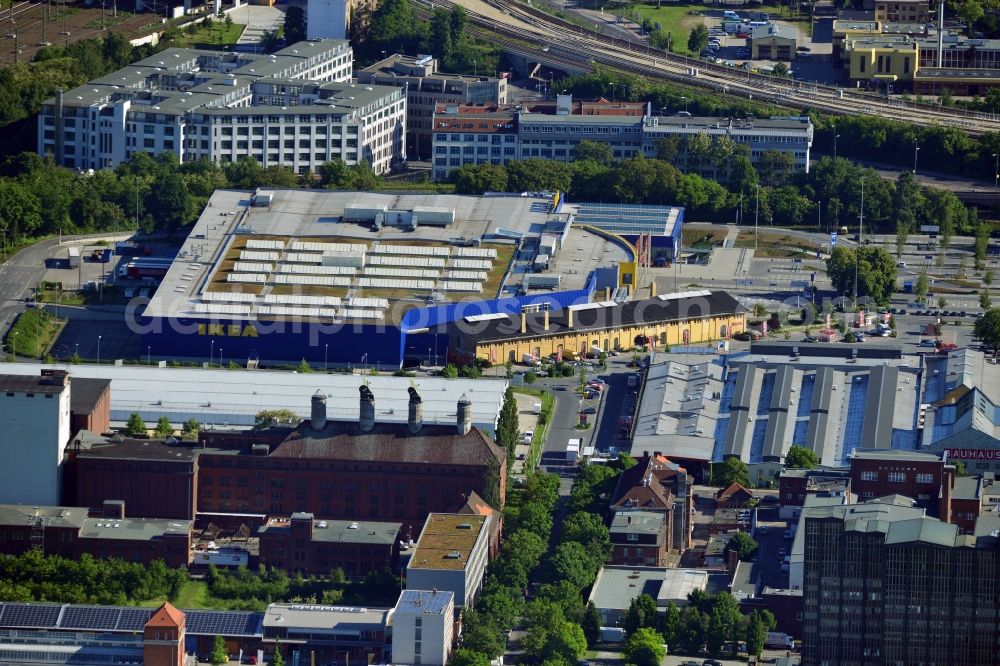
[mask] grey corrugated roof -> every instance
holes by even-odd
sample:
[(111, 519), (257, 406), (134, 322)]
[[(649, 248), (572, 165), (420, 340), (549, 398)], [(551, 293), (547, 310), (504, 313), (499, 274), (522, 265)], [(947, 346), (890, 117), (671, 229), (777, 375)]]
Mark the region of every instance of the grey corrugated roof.
[[(389, 545), (394, 544), (398, 538), (402, 523), (362, 521), (321, 520), (313, 519), (312, 542), (329, 542)], [(272, 521), (258, 528), (259, 535), (271, 532), (286, 533), (290, 531), (290, 522), (286, 520)], [(300, 517), (297, 513), (293, 518)], [(310, 517), (312, 514), (303, 514)]]
[(935, 544), (950, 547), (955, 545), (956, 538), (959, 534), (957, 525), (944, 523), (936, 519), (923, 517), (915, 519), (893, 521), (886, 525), (886, 544), (897, 544), (915, 542), (921, 542)]
[(169, 533), (181, 533), (190, 532), (193, 521), (128, 518), (120, 519), (98, 518), (87, 518), (83, 523), (79, 534), (81, 538), (147, 541), (160, 538)]
[(57, 527), (71, 527), (78, 528), (82, 526), (88, 515), (88, 509), (80, 507), (31, 506), (23, 505), (0, 505), (0, 525), (16, 527), (33, 524), (37, 518), (42, 518), (46, 526)]
[(890, 448), (892, 441), (892, 431), (899, 373), (898, 367), (880, 366), (871, 369), (869, 376), (869, 383), (866, 399), (865, 419), (863, 424), (860, 445), (866, 448)]
[(770, 38), (774, 37), (793, 40), (797, 40), (797, 32), (794, 27), (775, 23), (770, 23), (763, 26), (758, 26), (754, 28), (751, 34), (751, 39), (756, 40)]

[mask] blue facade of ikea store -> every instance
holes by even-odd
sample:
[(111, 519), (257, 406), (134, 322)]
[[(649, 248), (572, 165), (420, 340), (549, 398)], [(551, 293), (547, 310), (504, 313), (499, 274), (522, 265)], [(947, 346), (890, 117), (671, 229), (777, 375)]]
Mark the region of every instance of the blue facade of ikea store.
[(157, 317), (140, 319), (142, 348), (153, 356), (164, 359), (214, 359), (215, 363), (233, 361), (242, 365), (252, 358), (263, 363), (297, 363), (304, 359), (315, 367), (357, 365), (398, 368), (406, 356), (418, 356), (442, 364), (448, 353), (447, 325), (469, 316), (492, 313), (518, 313), (523, 306), (547, 304), (554, 312), (573, 304), (589, 302), (595, 288), (595, 279), (591, 277), (584, 289), (487, 300), (461, 302), (411, 309), (404, 314), (399, 326), (382, 323), (345, 322), (341, 324), (287, 320), (282, 321), (213, 319), (206, 317), (169, 319)]

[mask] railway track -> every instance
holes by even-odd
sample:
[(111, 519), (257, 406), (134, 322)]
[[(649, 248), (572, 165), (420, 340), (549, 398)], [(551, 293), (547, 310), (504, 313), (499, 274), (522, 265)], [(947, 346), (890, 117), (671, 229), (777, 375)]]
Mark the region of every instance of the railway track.
[[(554, 64), (561, 62), (585, 69), (600, 64), (642, 76), (671, 81), (737, 96), (768, 101), (787, 108), (810, 109), (838, 115), (871, 115), (927, 126), (957, 126), (973, 136), (1000, 130), (1000, 119), (992, 115), (886, 99), (829, 86), (742, 72), (733, 68), (654, 49), (643, 43), (609, 36), (512, 0), (488, 0), (488, 5), (511, 19), (507, 24), (468, 7), (469, 19), (478, 37), (510, 48), (510, 39), (530, 45), (517, 47), (518, 51), (532, 52), (541, 59)], [(457, 6), (454, 0), (434, 0), (438, 4)]]

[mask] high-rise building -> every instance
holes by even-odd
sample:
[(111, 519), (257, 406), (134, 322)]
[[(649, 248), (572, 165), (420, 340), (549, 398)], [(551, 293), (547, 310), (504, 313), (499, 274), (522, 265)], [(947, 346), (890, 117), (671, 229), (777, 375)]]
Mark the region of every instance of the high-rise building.
[(804, 510), (801, 532), (804, 539), (803, 633), (802, 666), (836, 666), (936, 664), (960, 664), (967, 666), (996, 664), (1000, 637), (1000, 518), (996, 514), (980, 517), (972, 534), (961, 534), (958, 527), (929, 517), (907, 497), (893, 495), (858, 504), (810, 507)]
[(43, 370), (39, 376), (0, 375), (0, 421), (3, 425), (3, 434), (0, 438), (0, 448), (5, 462), (0, 476), (0, 504), (59, 505), (60, 499), (63, 453), (71, 437), (71, 387), (69, 377), (65, 371)]

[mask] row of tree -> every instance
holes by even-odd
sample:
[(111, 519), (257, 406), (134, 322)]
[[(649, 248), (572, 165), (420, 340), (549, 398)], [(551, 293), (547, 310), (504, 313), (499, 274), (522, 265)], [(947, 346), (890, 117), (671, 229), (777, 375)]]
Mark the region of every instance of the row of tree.
[[(491, 191), (562, 191), (575, 201), (607, 201), (684, 206), (693, 218), (724, 222), (755, 217), (764, 225), (794, 226), (823, 224), (834, 230), (842, 224), (855, 228), (862, 209), (862, 182), (864, 190), (864, 232), (901, 233), (904, 238), (922, 223), (940, 225), (943, 240), (957, 233), (969, 233), (979, 220), (951, 191), (920, 186), (911, 173), (903, 173), (896, 182), (882, 178), (875, 170), (852, 164), (848, 159), (823, 157), (807, 173), (792, 173), (788, 155), (771, 151), (762, 156), (755, 168), (745, 153), (745, 146), (737, 146), (725, 136), (714, 140), (703, 134), (683, 141), (678, 138), (661, 140), (656, 160), (639, 156), (618, 160), (612, 159), (609, 146), (587, 141), (579, 143), (572, 162), (531, 159), (500, 165), (486, 164), (461, 166), (451, 174), (457, 192), (470, 194)], [(698, 174), (711, 170), (707, 177)], [(681, 162), (681, 169), (671, 162)]]
[(737, 656), (740, 642), (745, 642), (748, 654), (758, 656), (762, 655), (767, 632), (776, 628), (776, 619), (769, 610), (756, 610), (747, 615), (742, 613), (738, 602), (729, 592), (721, 592), (713, 596), (702, 590), (697, 590), (688, 595), (688, 605), (681, 610), (671, 601), (664, 614), (659, 614), (655, 599), (644, 593), (632, 601), (622, 621), (628, 637), (629, 662), (641, 666), (656, 666), (662, 657), (657, 658), (656, 643), (666, 643), (672, 651), (696, 656), (705, 651), (712, 657), (717, 657), (728, 651), (733, 657)]
[(340, 189), (367, 190), (382, 186), (382, 178), (365, 163), (349, 166), (339, 160), (323, 165), (316, 179), (301, 177), (287, 166), (263, 167), (251, 157), (217, 165), (207, 159), (180, 164), (175, 154), (165, 153), (155, 157), (142, 152), (114, 169), (104, 169), (89, 175), (58, 166), (50, 159), (26, 152), (9, 158), (0, 168), (0, 231), (11, 243), (23, 238), (59, 233), (78, 233), (135, 228), (136, 224), (143, 230), (171, 233), (195, 220), (215, 190), (223, 188), (254, 189), (258, 187), (298, 187), (307, 186)]
[(125, 605), (162, 597), (173, 598), (187, 578), (186, 570), (170, 569), (160, 559), (147, 565), (116, 559), (97, 559), (85, 553), (78, 560), (46, 555), (34, 549), (19, 555), (0, 555), (0, 600), (23, 602), (47, 602)]

